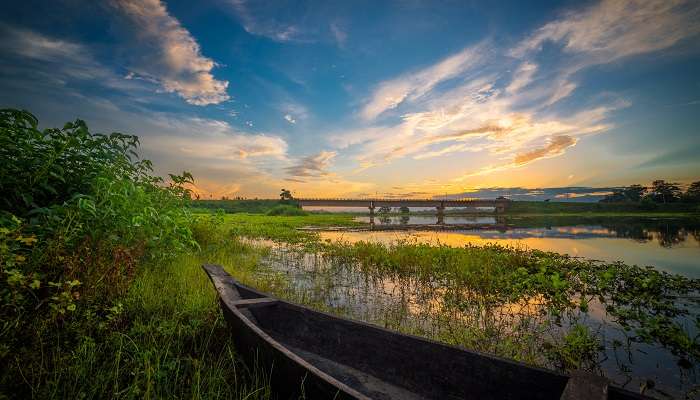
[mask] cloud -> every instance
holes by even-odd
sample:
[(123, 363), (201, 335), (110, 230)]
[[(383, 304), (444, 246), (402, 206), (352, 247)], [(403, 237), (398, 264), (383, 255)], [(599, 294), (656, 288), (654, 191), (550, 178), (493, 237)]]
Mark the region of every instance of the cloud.
[[(485, 102), (459, 100), (452, 113), (441, 110), (404, 115), (402, 124), (381, 129), (362, 130), (343, 135), (331, 135), (331, 142), (339, 145), (360, 144), (357, 158), (362, 169), (384, 164), (395, 159), (408, 156), (420, 160), (462, 152), (486, 152), (502, 158), (512, 155), (520, 160), (526, 159), (524, 153), (534, 147), (543, 146), (549, 140), (554, 140), (550, 147), (543, 147), (542, 151), (549, 150), (547, 158), (563, 154), (568, 146), (559, 148), (564, 137), (576, 142), (578, 137), (598, 133), (609, 129), (610, 125), (602, 122), (611, 111), (627, 105), (623, 101), (580, 112), (564, 118), (548, 117), (539, 117), (529, 112), (512, 112), (509, 99), (489, 99)], [(519, 166), (525, 164), (511, 162), (478, 170), (478, 176)], [(533, 161), (545, 157), (533, 157)]]
[(682, 39), (695, 35), (700, 31), (700, 26), (697, 22), (700, 17), (700, 4), (694, 1), (672, 0), (605, 0), (582, 10), (568, 13), (564, 18), (544, 25), (518, 46), (512, 50), (511, 54), (517, 57), (521, 57), (532, 51), (539, 51), (546, 42), (561, 43), (565, 52), (572, 53), (584, 53), (588, 57), (593, 57), (592, 63), (610, 62), (623, 57), (655, 51), (670, 47)]
[(150, 135), (142, 140), (145, 146), (161, 152), (165, 152), (174, 157), (183, 156), (194, 158), (205, 159), (207, 164), (232, 161), (239, 161), (251, 158), (268, 157), (285, 160), (288, 146), (285, 140), (278, 136), (267, 134), (250, 134), (238, 131), (224, 121), (194, 117), (176, 118), (161, 116), (151, 121), (163, 134)]
[(34, 31), (0, 24), (0, 50), (8, 59), (2, 61), (4, 73), (13, 73), (13, 80), (28, 79), (32, 81), (25, 89), (40, 83), (56, 86), (63, 88), (76, 81), (95, 83), (106, 87), (121, 89), (134, 89), (141, 85), (127, 81), (97, 61), (87, 47), (79, 43), (65, 39), (47, 36)]
[(338, 47), (343, 48), (346, 42), (348, 36), (346, 31), (341, 27), (339, 23), (335, 22), (331, 22), (329, 26), (331, 32), (336, 43)]
[[(355, 156), (361, 171), (406, 157), (422, 160), (458, 153), (470, 152), (488, 156), (492, 163), (455, 179), (460, 181), (470, 177), (518, 168), (543, 159), (561, 156), (586, 136), (607, 131), (613, 126), (608, 119), (612, 112), (630, 105), (629, 101), (609, 93), (604, 100), (584, 101), (562, 107), (559, 103), (573, 94), (579, 84), (573, 79), (575, 72), (592, 65), (607, 63), (628, 56), (652, 52), (667, 48), (698, 33), (700, 25), (696, 23), (700, 7), (698, 3), (675, 1), (667, 2), (653, 1), (606, 1), (590, 7), (574, 10), (536, 30), (513, 49), (503, 48), (484, 42), (464, 49), (425, 68), (380, 82), (365, 100), (360, 115), (366, 124), (356, 129), (329, 134), (329, 143)], [(537, 57), (546, 43), (558, 44), (562, 56), (543, 65)], [(390, 109), (399, 109), (398, 123), (377, 125), (374, 120)]]
[(3, 50), (26, 58), (43, 61), (52, 62), (67, 60), (72, 58), (76, 58), (83, 61), (82, 63), (86, 64), (93, 61), (87, 51), (82, 45), (69, 41), (45, 36), (33, 31), (24, 29), (11, 27), (6, 25), (0, 25), (0, 30), (3, 34), (3, 39), (1, 42)]
[(700, 154), (700, 146), (697, 145), (671, 151), (652, 158), (638, 165), (637, 168), (654, 168), (668, 166), (674, 166), (688, 164), (698, 164), (698, 154)]
[(305, 120), (309, 117), (309, 112), (307, 108), (303, 105), (292, 101), (282, 102), (282, 103), (278, 105), (278, 109), (284, 114), (283, 118), (288, 122), (292, 124), (295, 124), (300, 121)]
[(319, 153), (302, 158), (299, 162), (294, 165), (285, 168), (286, 172), (291, 176), (297, 178), (312, 178), (325, 177), (329, 176), (327, 170), (338, 153), (333, 151), (321, 151)]
[(563, 154), (567, 148), (574, 146), (577, 142), (579, 140), (568, 135), (552, 136), (545, 146), (522, 153), (516, 155), (513, 161), (514, 165), (519, 166), (525, 165), (537, 160), (541, 159), (554, 157)]
[(427, 93), (440, 83), (446, 80), (457, 77), (461, 73), (473, 66), (483, 58), (479, 55), (484, 49), (484, 45), (472, 46), (444, 59), (436, 64), (416, 72), (405, 74), (397, 78), (381, 83), (374, 91), (371, 97), (367, 100), (360, 113), (361, 117), (367, 121), (375, 118), (387, 110), (395, 108), (405, 101), (414, 101)]
[(265, 17), (268, 10), (265, 2), (252, 2), (245, 0), (229, 0), (228, 2), (241, 23), (246, 32), (253, 35), (266, 37), (278, 42), (305, 42), (309, 41), (300, 28), (293, 24), (288, 24), (280, 22), (277, 18), (269, 18)]
[(548, 199), (557, 201), (597, 202), (605, 196), (612, 193), (613, 191), (621, 189), (621, 187), (597, 187), (575, 186), (567, 186), (569, 187), (539, 188), (509, 187), (494, 187), (480, 188), (444, 196), (436, 196), (442, 198), (454, 199), (467, 198), (478, 198), (491, 199), (502, 196), (518, 201), (542, 201)]
[(202, 55), (200, 47), (189, 31), (182, 26), (179, 21), (169, 14), (164, 4), (159, 0), (113, 0), (116, 6), (127, 19), (130, 31), (139, 47), (140, 56), (133, 59), (131, 71), (136, 74), (157, 81), (166, 92), (176, 93), (190, 104), (199, 105), (218, 104), (231, 98), (227, 93), (228, 81), (216, 80), (211, 71), (218, 65), (213, 60)]
[(512, 80), (506, 89), (507, 92), (512, 93), (517, 92), (521, 89), (525, 87), (532, 82), (533, 77), (538, 69), (537, 65), (531, 62), (525, 62), (520, 65), (517, 71), (516, 71)]
[(692, 37), (700, 33), (700, 3), (684, 0), (605, 0), (594, 5), (567, 13), (561, 19), (545, 24), (508, 53), (517, 58), (529, 58), (540, 52), (546, 44), (557, 45), (563, 53), (562, 60), (554, 77), (556, 90), (546, 101), (544, 105), (551, 105), (569, 96), (576, 89), (577, 84), (571, 81), (571, 77), (580, 70), (594, 65), (607, 64), (626, 57), (649, 53), (669, 48), (684, 39)]

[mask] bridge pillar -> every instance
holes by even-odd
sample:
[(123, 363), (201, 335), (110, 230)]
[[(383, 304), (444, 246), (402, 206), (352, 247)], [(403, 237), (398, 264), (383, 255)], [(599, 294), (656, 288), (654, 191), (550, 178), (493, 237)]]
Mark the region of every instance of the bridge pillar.
[(374, 210), (375, 208), (374, 203), (372, 202), (370, 202), (369, 209), (369, 213), (372, 218), (375, 214)]
[(444, 202), (441, 202), (439, 206), (436, 207), (437, 211), (437, 223), (440, 224), (444, 224), (444, 217), (445, 207)]

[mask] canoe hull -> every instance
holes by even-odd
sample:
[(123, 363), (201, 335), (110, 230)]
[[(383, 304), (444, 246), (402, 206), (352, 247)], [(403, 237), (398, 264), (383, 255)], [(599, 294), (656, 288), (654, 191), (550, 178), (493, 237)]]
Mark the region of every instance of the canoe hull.
[(569, 376), (418, 337), (396, 333), (373, 325), (345, 319), (272, 298), (237, 282), (217, 266), (204, 265), (205, 270), (218, 290), (223, 311), (233, 332), (236, 348), (245, 358), (248, 365), (268, 374), (274, 391), (280, 398), (343, 399), (529, 399), (535, 400), (556, 399), (649, 399), (643, 396), (610, 386), (603, 378)]
[(221, 301), (224, 315), (234, 335), (234, 344), (237, 352), (243, 356), (247, 365), (264, 374), (265, 378), (269, 380), (276, 396), (281, 399), (296, 399), (304, 397), (311, 399), (366, 399), (348, 393), (338, 388), (336, 384), (321, 378), (316, 374), (310, 372), (307, 365), (301, 364), (287, 352), (271, 346), (267, 340), (247, 324), (244, 316), (230, 309)]

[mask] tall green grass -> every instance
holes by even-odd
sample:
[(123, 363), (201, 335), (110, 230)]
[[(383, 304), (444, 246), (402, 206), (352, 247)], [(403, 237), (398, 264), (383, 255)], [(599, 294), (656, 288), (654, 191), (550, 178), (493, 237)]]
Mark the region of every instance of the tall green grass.
[[(269, 386), (263, 372), (245, 367), (237, 356), (216, 301), (215, 293), (200, 268), (203, 261), (216, 260), (215, 254), (225, 236), (213, 224), (198, 224), (188, 209), (189, 193), (186, 187), (194, 178), (188, 173), (170, 176), (169, 182), (152, 175), (150, 161), (137, 159), (138, 137), (119, 133), (101, 134), (90, 132), (85, 122), (77, 120), (60, 128), (39, 129), (37, 118), (25, 111), (0, 109), (0, 192), (7, 194), (0, 202), (0, 398), (202, 398), (269, 398)], [(248, 251), (245, 259), (235, 259), (234, 265), (254, 265), (255, 251)], [(244, 252), (228, 243), (224, 252), (233, 258)]]

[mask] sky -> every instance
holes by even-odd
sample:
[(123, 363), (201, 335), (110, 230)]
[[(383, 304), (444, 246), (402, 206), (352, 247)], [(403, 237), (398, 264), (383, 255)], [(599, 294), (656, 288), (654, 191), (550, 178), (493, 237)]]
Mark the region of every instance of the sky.
[(24, 108), (38, 116), (42, 127), (60, 126), (79, 117), (95, 132), (120, 132), (139, 135), (142, 157), (152, 160), (159, 175), (189, 171), (195, 176), (196, 190), (202, 197), (276, 197), (284, 187), (298, 197), (387, 197), (482, 196), (497, 193), (550, 193), (559, 199), (589, 198), (616, 187), (662, 179), (684, 183), (700, 180), (700, 2), (690, 0), (485, 2), (475, 1), (283, 1), (213, 0), (192, 1), (118, 0), (90, 2), (75, 0), (25, 1), (0, 4), (0, 107)]

